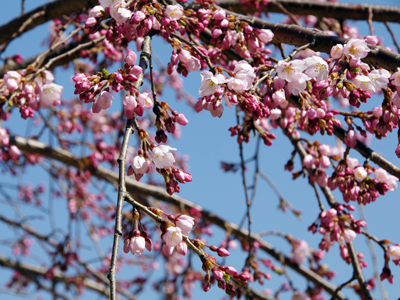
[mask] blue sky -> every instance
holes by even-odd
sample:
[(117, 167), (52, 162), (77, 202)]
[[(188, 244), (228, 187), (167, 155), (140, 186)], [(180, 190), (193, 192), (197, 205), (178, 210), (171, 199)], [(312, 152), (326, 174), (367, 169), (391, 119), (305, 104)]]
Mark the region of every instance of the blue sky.
[[(208, 112), (204, 111), (198, 114), (181, 102), (175, 100), (173, 90), (168, 89), (161, 101), (166, 101), (176, 110), (184, 113), (189, 120), (189, 124), (182, 128), (182, 138), (178, 140), (170, 139), (170, 145), (177, 148), (181, 154), (189, 155), (190, 171), (193, 177), (193, 182), (182, 185), (180, 195), (203, 206), (228, 220), (238, 224), (245, 213), (246, 207), (240, 173), (224, 173), (220, 168), (220, 161), (239, 162), (239, 148), (235, 138), (230, 137), (228, 128), (236, 124), (235, 112), (226, 108), (221, 119), (213, 118)], [(282, 170), (293, 149), (287, 139), (277, 132), (278, 138), (271, 147), (262, 146), (260, 153), (260, 165), (262, 170), (274, 183), (287, 200), (304, 213), (301, 222), (289, 213), (284, 214), (277, 209), (278, 199), (265, 182), (259, 180), (257, 196), (251, 210), (253, 221), (252, 227), (255, 232), (270, 230), (278, 230), (284, 233), (291, 233), (294, 237), (306, 240), (315, 250), (322, 236), (307, 233), (307, 228), (316, 218), (319, 211), (313, 190), (302, 177), (292, 182), (291, 174)], [(380, 199), (364, 208), (371, 234), (400, 243), (398, 209), (399, 189)], [(49, 24), (43, 24), (9, 44), (6, 54), (20, 53), (26, 58), (46, 49), (39, 44), (46, 38)], [(339, 284), (351, 277), (351, 269), (339, 257), (338, 246), (335, 246), (326, 256), (325, 262), (338, 272), (333, 282)], [(397, 143), (396, 131), (382, 141), (373, 141), (372, 148), (398, 165), (397, 157), (393, 154)], [(73, 86), (70, 81), (72, 70), (57, 69), (55, 73), (57, 83), (64, 85), (63, 98), (68, 99), (73, 95)], [(5, 23), (20, 13), (20, 1), (7, 1), (0, 12), (0, 20)], [(199, 72), (188, 76), (184, 83), (186, 91), (197, 98), (200, 81)], [(169, 45), (159, 39), (155, 39), (155, 52), (166, 65), (172, 50)], [(43, 182), (47, 184), (50, 180), (41, 171), (31, 168), (20, 181)], [(27, 127), (32, 125), (27, 121), (21, 121), (15, 113), (10, 122), (13, 132), (23, 135)], [(243, 265), (243, 254), (238, 250), (234, 250), (226, 262), (240, 269)], [(392, 40), (383, 24), (374, 22), (375, 33), (384, 37), (385, 45), (393, 45)], [(284, 240), (269, 236), (266, 240), (286, 253), (290, 253), (290, 248)], [(363, 252), (370, 263), (370, 256), (365, 240), (360, 236), (355, 241), (356, 249)], [(390, 299), (400, 296), (400, 285), (390, 285), (385, 282)], [(265, 284), (265, 288), (276, 289), (283, 279), (273, 274), (273, 279)], [(59, 201), (54, 204), (60, 216), (60, 227), (64, 220), (65, 202)], [(255, 150), (255, 139), (244, 146), (246, 158), (252, 157)], [(224, 294), (214, 285), (206, 297), (221, 298)], [(368, 26), (366, 21), (355, 22), (363, 35), (368, 35)], [(27, 0), (25, 6), (27, 11), (46, 2)], [(215, 237), (209, 241), (216, 244), (221, 240), (222, 232), (215, 228)], [(400, 280), (399, 268), (391, 264), (396, 283)], [(253, 165), (248, 165), (247, 180), (251, 182), (253, 174)], [(203, 299), (204, 295), (197, 285), (194, 299)], [(5, 282), (9, 273), (0, 270), (0, 281)], [(375, 246), (379, 260), (379, 270), (382, 266), (382, 252)], [(296, 287), (301, 290), (306, 288), (306, 283), (301, 280), (296, 283)], [(365, 277), (370, 278), (373, 273), (372, 264), (365, 272)], [(370, 100), (375, 107), (381, 101), (378, 95)], [(150, 288), (139, 298), (143, 299), (153, 295)], [(334, 139), (325, 137), (322, 142), (335, 145)], [(390, 24), (395, 34), (400, 28), (398, 24)], [(398, 1), (385, 1), (384, 5), (398, 5)], [(8, 181), (7, 174), (0, 174), (1, 182)], [(109, 194), (112, 199), (116, 199), (116, 193), (109, 188)], [(274, 14), (273, 21), (279, 21), (283, 16)], [(363, 161), (359, 155), (351, 151), (351, 155)], [(292, 271), (290, 274), (295, 281), (299, 278)], [(380, 299), (379, 291), (376, 287), (374, 295)], [(297, 158), (294, 167), (299, 169), (300, 164)], [(200, 271), (200, 264), (194, 259), (194, 264)], [(363, 1), (368, 3), (383, 4), (377, 1)], [(281, 299), (290, 299), (290, 292)], [(46, 231), (46, 227), (38, 225), (40, 230)], [(88, 295), (88, 299), (96, 299), (96, 296)], [(8, 295), (7, 299), (20, 299)], [(114, 107), (122, 105), (114, 101)], [(259, 255), (263, 258), (269, 258), (264, 254)], [(359, 3), (354, 0), (347, 3)], [(310, 137), (314, 140), (318, 137)], [(46, 136), (45, 142), (49, 141)]]

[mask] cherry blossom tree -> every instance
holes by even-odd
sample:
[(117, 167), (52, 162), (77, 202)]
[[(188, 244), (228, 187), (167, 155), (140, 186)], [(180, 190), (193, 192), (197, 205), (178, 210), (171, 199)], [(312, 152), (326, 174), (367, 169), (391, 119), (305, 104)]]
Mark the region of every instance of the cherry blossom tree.
[[(0, 255), (4, 292), (29, 298), (35, 290), (48, 299), (108, 298), (113, 299), (139, 299), (155, 292), (167, 299), (204, 297), (203, 290), (215, 297), (257, 299), (390, 299), (400, 260), (400, 239), (393, 232), (398, 224), (382, 211), (386, 199), (396, 198), (400, 170), (395, 160), (400, 157), (400, 138), (395, 139), (400, 115), (400, 51), (395, 34), (388, 22), (400, 23), (400, 7), (367, 4), (354, 5), (333, 1), (261, 0), (130, 1), (126, 0), (57, 0), (27, 11), (22, 0), (22, 14), (0, 26), (0, 52), (2, 60), (0, 86), (0, 161), (2, 172), (0, 186), (2, 239)], [(28, 58), (10, 48), (43, 23), (50, 23), (50, 30), (46, 31), (45, 50)], [(271, 211), (282, 216), (287, 213), (292, 231), (285, 231), (265, 217)], [(236, 148), (207, 142), (206, 135), (229, 136)], [(264, 153), (275, 153), (272, 159), (286, 175), (280, 175), (260, 158)], [(376, 221), (384, 225), (384, 230), (370, 226), (363, 209), (372, 209)], [(213, 187), (227, 181), (226, 202)], [(265, 195), (261, 186), (264, 182), (269, 186), (268, 203), (255, 207)], [(194, 161), (178, 145), (203, 153)], [(221, 164), (209, 167), (209, 153), (218, 154)], [(210, 168), (204, 174), (189, 166), (196, 163)], [(200, 119), (195, 133), (185, 129)], [(190, 197), (201, 199), (206, 194), (210, 202), (190, 201)], [(231, 222), (233, 215), (243, 216), (240, 223)], [(184, 192), (199, 184), (197, 194)], [(218, 124), (207, 132), (207, 122)], [(388, 33), (375, 30), (383, 24)], [(375, 144), (386, 151), (374, 151)]]

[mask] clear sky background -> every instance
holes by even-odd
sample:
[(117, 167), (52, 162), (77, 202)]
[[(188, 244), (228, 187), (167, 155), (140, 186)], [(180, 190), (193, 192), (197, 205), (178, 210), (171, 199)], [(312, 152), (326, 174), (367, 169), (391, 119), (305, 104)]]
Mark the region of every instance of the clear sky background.
[[(238, 224), (246, 211), (245, 199), (240, 173), (224, 173), (220, 167), (220, 161), (231, 162), (239, 162), (239, 148), (235, 138), (231, 138), (227, 128), (236, 124), (235, 112), (226, 107), (223, 115), (220, 119), (214, 118), (206, 111), (197, 114), (183, 102), (176, 102), (174, 90), (169, 89), (160, 100), (168, 102), (174, 109), (185, 114), (190, 123), (182, 129), (182, 138), (179, 140), (169, 139), (169, 145), (177, 148), (180, 153), (188, 155), (193, 182), (181, 186), (180, 195), (198, 204), (231, 222)], [(278, 230), (284, 233), (290, 233), (296, 238), (306, 240), (312, 248), (317, 249), (322, 236), (308, 232), (307, 227), (317, 218), (319, 210), (313, 189), (309, 186), (306, 179), (300, 178), (295, 181), (291, 181), (292, 174), (284, 171), (284, 165), (290, 157), (293, 148), (287, 139), (277, 131), (273, 131), (278, 137), (270, 148), (262, 145), (260, 153), (260, 165), (263, 172), (272, 180), (283, 195), (296, 209), (300, 209), (303, 213), (301, 222), (289, 213), (285, 214), (278, 210), (278, 198), (264, 181), (259, 180), (257, 196), (251, 210), (253, 222), (252, 228), (254, 232), (269, 230)], [(397, 189), (364, 208), (370, 233), (381, 239), (388, 239), (400, 244), (398, 209), (400, 190)], [(12, 42), (7, 49), (6, 55), (20, 53), (26, 58), (46, 50), (41, 43), (47, 37), (49, 23), (37, 27)], [(335, 245), (326, 256), (325, 262), (338, 273), (332, 283), (340, 284), (350, 278), (352, 269), (341, 260), (339, 253), (339, 246)], [(388, 138), (380, 141), (373, 141), (371, 147), (399, 166), (398, 160), (394, 153), (397, 143), (397, 132), (393, 132)], [(64, 86), (63, 99), (70, 99), (73, 95), (73, 86), (71, 82), (72, 71), (58, 68), (55, 72), (57, 83)], [(0, 15), (0, 23), (5, 23), (20, 14), (20, 1), (4, 1)], [(391, 268), (395, 278), (395, 285), (389, 285), (385, 280), (385, 287), (389, 294), (389, 299), (397, 299), (400, 295), (400, 270), (391, 262)], [(47, 184), (49, 180), (45, 173), (37, 168), (31, 168), (23, 178), (19, 178), (18, 182), (32, 181), (34, 187), (39, 181)], [(6, 128), (12, 126), (12, 132), (24, 135), (26, 128), (33, 123), (19, 119), (19, 114), (15, 112), (11, 120), (5, 123)], [(201, 75), (197, 72), (188, 76), (184, 83), (186, 91), (197, 98)], [(153, 49), (163, 62), (167, 64), (172, 48), (160, 39), (156, 39)], [(214, 285), (206, 296), (197, 284), (193, 299), (219, 299), (225, 294)], [(244, 256), (239, 249), (232, 251), (226, 262), (240, 270), (244, 264)], [(385, 46), (392, 46), (393, 42), (384, 25), (374, 21), (375, 34), (383, 37)], [(290, 245), (278, 238), (267, 236), (266, 240), (287, 254), (290, 254)], [(355, 242), (356, 250), (364, 252), (367, 262), (372, 262), (364, 237), (358, 236)], [(284, 281), (283, 277), (272, 274), (273, 279), (257, 289), (268, 288), (274, 290)], [(60, 224), (66, 220), (64, 201), (57, 201), (54, 208), (59, 212)], [(294, 272), (289, 272), (299, 290), (306, 290), (306, 282), (298, 277)], [(40, 0), (26, 0), (25, 10), (28, 11), (47, 2)], [(246, 158), (250, 158), (255, 152), (255, 139), (248, 144), (244, 145)], [(367, 21), (352, 22), (359, 27), (362, 35), (369, 34)], [(399, 5), (398, 0), (382, 1), (370, 0), (363, 3), (391, 5)], [(8, 281), (10, 272), (0, 268), (0, 284)], [(218, 244), (222, 237), (220, 229), (215, 229), (215, 237), (210, 239), (210, 243)], [(138, 297), (142, 299), (155, 297), (149, 285), (144, 293)], [(253, 176), (253, 165), (249, 164), (246, 176), (250, 186)], [(383, 266), (383, 252), (375, 246), (379, 261), (379, 271)], [(371, 107), (379, 105), (382, 97), (378, 95), (369, 101)], [(0, 182), (10, 182), (9, 174), (0, 172)], [(366, 278), (370, 278), (373, 274), (372, 264), (364, 273)], [(335, 146), (335, 139), (324, 137), (323, 142)], [(86, 293), (83, 299), (97, 299), (97, 295)], [(394, 32), (398, 33), (400, 28), (399, 24), (390, 24)], [(278, 22), (284, 17), (274, 13), (272, 20)], [(373, 294), (377, 299), (381, 297), (377, 286)], [(1, 203), (0, 210), (3, 214), (8, 210), (5, 205)], [(352, 150), (350, 154), (363, 162), (362, 158)], [(114, 101), (113, 106), (117, 111), (122, 104)], [(300, 162), (297, 157), (294, 168), (300, 170)], [(0, 253), (8, 253), (6, 247), (0, 245)], [(116, 192), (109, 190), (110, 197), (116, 200)], [(200, 270), (199, 260), (193, 259), (194, 265)], [(286, 293), (281, 299), (290, 299), (292, 293)], [(46, 231), (45, 226), (35, 222), (40, 230)], [(4, 299), (21, 299), (15, 296), (6, 295)], [(82, 255), (89, 258), (92, 248)], [(303, 136), (313, 141), (320, 137)], [(40, 292), (44, 299), (50, 299), (46, 293)], [(269, 258), (263, 253), (259, 253), (260, 258)], [(350, 298), (354, 298), (354, 294), (345, 292)], [(340, 202), (342, 201), (340, 195), (334, 192)], [(349, 3), (360, 3), (357, 1), (345, 1)], [(49, 142), (47, 135), (43, 142)], [(127, 270), (134, 273), (139, 270)], [(0, 225), (3, 230), (5, 225)]]

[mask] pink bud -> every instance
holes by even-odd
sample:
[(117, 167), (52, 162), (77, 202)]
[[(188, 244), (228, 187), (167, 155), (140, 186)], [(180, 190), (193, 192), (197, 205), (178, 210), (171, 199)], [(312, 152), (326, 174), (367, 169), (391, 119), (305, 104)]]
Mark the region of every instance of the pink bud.
[(175, 121), (179, 124), (183, 126), (187, 125), (189, 121), (188, 121), (184, 115), (185, 114), (180, 113), (175, 117)]
[(238, 274), (236, 270), (233, 266), (228, 266), (225, 268), (225, 272), (229, 275), (235, 277), (239, 276), (238, 275)]
[(225, 257), (230, 255), (228, 250), (222, 247), (219, 247), (217, 250), (217, 254), (221, 257)]

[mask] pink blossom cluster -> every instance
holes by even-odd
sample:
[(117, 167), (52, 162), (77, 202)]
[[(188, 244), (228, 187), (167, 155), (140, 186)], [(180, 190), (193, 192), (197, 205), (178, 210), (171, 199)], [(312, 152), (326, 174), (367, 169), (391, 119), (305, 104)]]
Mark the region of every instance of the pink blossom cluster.
[(332, 208), (326, 211), (321, 212), (317, 221), (310, 225), (308, 229), (314, 233), (318, 231), (324, 236), (319, 246), (321, 250), (329, 251), (330, 247), (336, 242), (338, 242), (344, 250), (345, 244), (350, 242), (355, 239), (357, 234), (361, 233), (361, 228), (366, 226), (366, 222), (362, 220), (355, 220), (353, 216), (350, 212), (356, 210), (353, 206), (345, 204), (342, 205), (337, 205), (336, 208)]
[(56, 106), (61, 104), (61, 98), (63, 87), (54, 83), (54, 77), (52, 73), (48, 71), (45, 71), (37, 75), (36, 77), (31, 74), (27, 74), (27, 69), (20, 71), (9, 71), (4, 74), (4, 78), (0, 83), (0, 87), (1, 95), (7, 98), (13, 99), (9, 101), (9, 105), (19, 107), (22, 119), (25, 119), (33, 117), (33, 113), (39, 109), (40, 107), (46, 109), (52, 106)]

